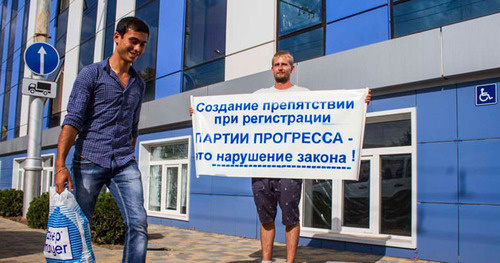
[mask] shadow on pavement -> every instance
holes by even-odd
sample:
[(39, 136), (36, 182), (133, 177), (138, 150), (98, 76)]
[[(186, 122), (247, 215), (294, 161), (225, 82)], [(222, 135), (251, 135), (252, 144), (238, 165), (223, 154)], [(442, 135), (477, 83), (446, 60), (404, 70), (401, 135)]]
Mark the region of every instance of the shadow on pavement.
[(0, 244), (2, 244), (0, 247), (0, 259), (23, 256), (28, 255), (34, 254), (38, 254), (42, 252), (44, 247), (46, 235), (42, 233), (30, 231), (0, 231)]
[[(317, 263), (324, 262), (360, 262), (365, 263), (372, 262), (376, 262), (384, 256), (370, 254), (360, 255), (353, 256), (353, 252), (343, 251), (339, 251), (328, 249), (313, 249), (309, 247), (299, 246), (296, 257), (295, 262), (313, 262)], [(286, 246), (274, 246), (273, 251), (273, 260), (280, 259), (286, 260)], [(240, 263), (261, 262), (262, 251), (259, 250), (249, 255), (252, 258), (256, 258), (253, 260), (231, 261), (231, 263)]]

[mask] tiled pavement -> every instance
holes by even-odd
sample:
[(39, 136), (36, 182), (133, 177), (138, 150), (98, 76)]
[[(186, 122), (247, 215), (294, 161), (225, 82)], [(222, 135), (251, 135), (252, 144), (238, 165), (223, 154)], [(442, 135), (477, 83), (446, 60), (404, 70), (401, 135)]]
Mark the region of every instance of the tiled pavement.
[[(150, 224), (148, 230), (150, 238), (148, 246), (147, 262), (258, 262), (260, 258), (260, 241), (255, 239), (243, 238), (169, 227), (161, 225)], [(42, 252), (45, 235), (45, 231), (31, 229), (23, 224), (0, 217), (0, 262), (43, 262), (44, 258)], [(298, 250), (296, 262), (416, 262), (413, 260), (353, 252), (314, 248), (301, 246)], [(98, 246), (93, 247), (98, 262), (121, 262), (122, 249), (109, 249)], [(285, 262), (285, 255), (286, 249), (284, 244), (276, 243), (274, 250), (274, 262)]]

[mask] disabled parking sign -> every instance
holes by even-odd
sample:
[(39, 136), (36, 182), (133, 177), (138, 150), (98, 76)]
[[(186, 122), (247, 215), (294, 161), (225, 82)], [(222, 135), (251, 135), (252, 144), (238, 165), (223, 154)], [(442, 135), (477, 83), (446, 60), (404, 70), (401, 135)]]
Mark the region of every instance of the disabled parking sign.
[(497, 87), (496, 83), (492, 83), (494, 84), (488, 84), (476, 86), (475, 90), (476, 100), (476, 106), (481, 106), (495, 104), (497, 103)]

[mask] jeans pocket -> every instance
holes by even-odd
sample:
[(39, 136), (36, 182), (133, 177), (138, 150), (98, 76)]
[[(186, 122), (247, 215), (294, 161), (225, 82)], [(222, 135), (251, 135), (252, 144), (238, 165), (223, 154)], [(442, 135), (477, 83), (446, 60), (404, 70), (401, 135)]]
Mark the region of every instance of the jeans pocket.
[(77, 165), (89, 165), (93, 164), (93, 162), (87, 159), (79, 154), (75, 154), (73, 160), (74, 164)]

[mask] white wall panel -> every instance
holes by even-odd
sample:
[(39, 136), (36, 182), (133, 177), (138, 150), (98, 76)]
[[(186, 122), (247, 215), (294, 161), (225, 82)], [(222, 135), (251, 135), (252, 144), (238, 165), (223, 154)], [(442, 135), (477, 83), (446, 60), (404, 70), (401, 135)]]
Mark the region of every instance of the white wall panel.
[(444, 76), (452, 76), (466, 73), (496, 69), (500, 68), (500, 14), (496, 14), (444, 27), (443, 28), (443, 56)]
[(106, 0), (101, 0), (98, 2), (97, 13), (96, 30), (95, 43), (94, 58), (94, 62), (97, 62), (102, 60), (103, 59), (104, 47), (104, 41), (105, 39), (104, 30), (106, 26), (107, 10), (108, 1)]
[[(116, 13), (117, 22), (122, 18), (128, 16), (134, 16), (135, 14), (135, 9), (136, 1), (134, 0), (117, 0)], [(116, 29), (116, 25), (115, 23), (115, 27)]]
[(270, 70), (271, 66), (271, 59), (274, 53), (275, 47), (275, 42), (270, 42), (270, 43), (247, 50), (243, 52), (237, 53), (233, 55), (227, 56), (225, 60), (225, 81), (256, 73), (268, 70)]
[(66, 42), (66, 51), (64, 65), (64, 77), (63, 81), (61, 123), (62, 123), (66, 114), (67, 105), (74, 81), (78, 73), (79, 56), (82, 18), (83, 12), (83, 1), (72, 1), (69, 7), (67, 35)]
[[(29, 10), (28, 24), (27, 33), (27, 41), (26, 46), (30, 45), (30, 44), (34, 43), (34, 38), (36, 23), (37, 19), (36, 18), (37, 1), (30, 1)], [(21, 105), (20, 128), (20, 132), (19, 136), (21, 137), (27, 135), (27, 131), (29, 112), (30, 96), (26, 95), (23, 95)], [(24, 78), (31, 78), (31, 72), (25, 63), (24, 68)]]
[(276, 22), (276, 1), (266, 0), (227, 0), (226, 35), (226, 55), (230, 55), (236, 52), (256, 46), (271, 41), (275, 40)]

